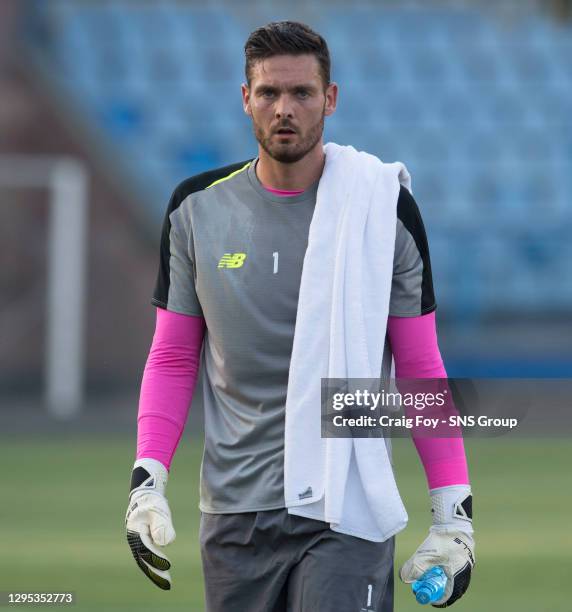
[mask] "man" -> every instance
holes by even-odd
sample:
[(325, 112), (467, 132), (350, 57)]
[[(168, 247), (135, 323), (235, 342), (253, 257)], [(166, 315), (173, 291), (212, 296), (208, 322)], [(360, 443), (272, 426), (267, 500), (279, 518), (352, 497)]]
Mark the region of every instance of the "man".
[[(126, 522), (129, 543), (138, 566), (159, 588), (171, 588), (170, 563), (160, 548), (175, 538), (165, 491), (169, 466), (184, 427), (201, 360), (205, 411), (205, 449), (201, 468), (200, 535), (207, 610), (214, 612), (347, 610), (364, 612), (393, 610), (393, 537), (378, 543), (331, 530), (326, 522), (289, 514), (283, 501), (284, 411), (301, 273), (318, 185), (324, 166), (323, 121), (335, 111), (339, 86), (330, 81), (330, 59), (326, 41), (304, 24), (280, 21), (255, 30), (246, 43), (246, 84), (242, 85), (243, 105), (259, 145), (257, 158), (194, 176), (180, 184), (171, 198), (163, 227), (160, 268), (153, 302), (157, 307), (157, 325), (142, 384), (138, 421), (138, 445)], [(394, 357), (397, 377), (446, 377), (436, 342), (433, 289), (427, 240), (417, 205), (403, 186), (397, 204), (397, 229), (387, 336), (383, 359)], [(412, 582), (431, 566), (443, 564), (449, 577), (446, 594), (438, 603), (444, 607), (458, 599), (468, 587), (473, 558), (471, 494), (462, 439), (414, 440), (428, 477), (434, 522), (428, 538), (400, 571), (402, 580)]]

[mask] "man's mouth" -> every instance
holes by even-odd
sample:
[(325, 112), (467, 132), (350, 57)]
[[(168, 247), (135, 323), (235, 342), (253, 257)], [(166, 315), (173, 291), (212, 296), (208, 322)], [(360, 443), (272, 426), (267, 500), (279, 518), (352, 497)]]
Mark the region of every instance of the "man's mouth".
[(296, 133), (293, 129), (287, 128), (280, 128), (276, 133), (284, 135), (290, 134), (294, 134)]

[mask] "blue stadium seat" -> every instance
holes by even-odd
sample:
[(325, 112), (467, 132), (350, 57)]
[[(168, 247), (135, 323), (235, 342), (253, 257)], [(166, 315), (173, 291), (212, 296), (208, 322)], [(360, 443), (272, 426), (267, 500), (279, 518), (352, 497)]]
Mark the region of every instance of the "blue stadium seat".
[[(428, 121), (441, 126), (454, 127), (457, 132), (463, 134), (470, 130), (477, 119), (479, 104), (473, 90), (458, 83), (454, 87), (450, 86), (445, 87), (438, 83), (430, 87), (424, 87), (422, 97), (426, 108)], [(454, 134), (447, 134), (455, 139)]]
[(378, 111), (377, 112), (378, 103), (372, 104), (372, 100), (366, 95), (368, 90), (364, 85), (351, 83), (350, 84), (342, 82), (340, 85), (337, 108), (332, 120), (364, 125), (370, 125)]
[(365, 42), (373, 41), (383, 29), (383, 14), (372, 7), (357, 6), (344, 8), (332, 7), (323, 13), (320, 25), (320, 30), (326, 38), (332, 44), (351, 47), (358, 47)]
[(449, 59), (456, 72), (456, 78), (467, 83), (495, 83), (500, 77), (502, 69), (502, 56), (496, 53), (494, 48), (489, 44), (479, 44), (469, 41), (461, 41), (449, 47)]
[(111, 136), (120, 141), (135, 135), (140, 131), (144, 121), (144, 117), (142, 109), (136, 102), (126, 99), (108, 99), (102, 104), (99, 118), (104, 128), (108, 130)]
[(450, 73), (449, 62), (449, 58), (437, 49), (421, 44), (416, 44), (407, 46), (406, 59), (411, 77), (415, 83), (419, 83), (430, 82), (444, 84), (448, 79)]

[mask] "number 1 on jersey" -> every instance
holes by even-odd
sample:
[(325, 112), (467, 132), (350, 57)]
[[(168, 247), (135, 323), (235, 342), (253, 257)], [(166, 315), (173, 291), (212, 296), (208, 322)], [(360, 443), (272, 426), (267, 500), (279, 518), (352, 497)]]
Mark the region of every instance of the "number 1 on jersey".
[(274, 264), (273, 270), (273, 274), (277, 274), (278, 270), (278, 263), (279, 253), (277, 252), (273, 252)]

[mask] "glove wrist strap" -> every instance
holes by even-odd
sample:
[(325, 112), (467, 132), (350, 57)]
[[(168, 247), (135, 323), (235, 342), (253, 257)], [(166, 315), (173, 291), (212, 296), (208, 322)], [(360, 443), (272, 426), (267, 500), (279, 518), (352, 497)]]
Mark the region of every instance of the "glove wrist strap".
[(473, 534), (472, 519), (472, 497), (470, 485), (454, 485), (430, 490), (433, 525), (435, 527), (440, 527), (458, 529), (470, 534)]
[(130, 491), (129, 498), (137, 491), (156, 492), (164, 496), (168, 478), (168, 472), (165, 466), (157, 460), (149, 458), (142, 458), (135, 461), (133, 468), (131, 479)]

